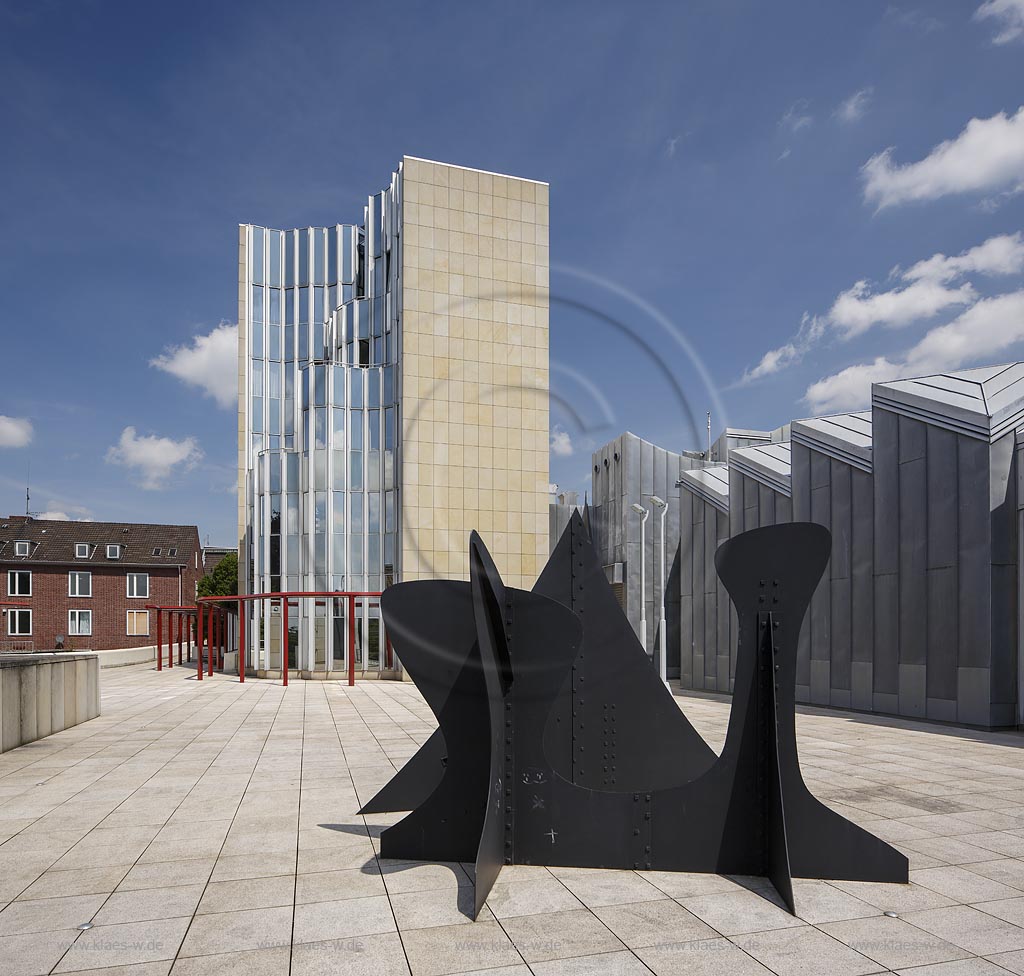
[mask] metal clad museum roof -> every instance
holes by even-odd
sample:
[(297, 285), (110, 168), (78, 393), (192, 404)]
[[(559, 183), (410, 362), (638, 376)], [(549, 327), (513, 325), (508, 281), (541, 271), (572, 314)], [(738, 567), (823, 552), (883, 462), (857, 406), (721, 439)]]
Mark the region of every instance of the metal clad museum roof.
[(821, 453), (828, 455), (869, 473), (872, 469), (872, 418), (870, 410), (802, 420), (793, 422), (791, 430), (792, 440)]
[(730, 453), (730, 466), (737, 471), (787, 496), (791, 496), (791, 444), (786, 441), (759, 446), (736, 449)]
[(972, 437), (992, 441), (1024, 422), (1024, 363), (997, 365), (876, 384), (872, 388), (873, 405)]

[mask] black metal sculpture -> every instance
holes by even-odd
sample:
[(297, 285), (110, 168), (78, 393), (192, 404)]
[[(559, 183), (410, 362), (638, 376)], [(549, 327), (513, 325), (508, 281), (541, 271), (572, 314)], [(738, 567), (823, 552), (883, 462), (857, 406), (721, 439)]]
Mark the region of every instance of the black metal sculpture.
[[(568, 768), (559, 771), (573, 783), (597, 788), (612, 787), (618, 790), (651, 789), (692, 779), (709, 768), (717, 758), (666, 691), (616, 599), (590, 537), (588, 510), (573, 515), (531, 592), (549, 598), (574, 611), (583, 626), (583, 643), (570, 668), (568, 686), (558, 689), (566, 709), (572, 712), (571, 752)], [(437, 787), (448, 761), (443, 730), (440, 726), (382, 789), (359, 812), (365, 814), (413, 810)], [(422, 681), (438, 684), (437, 663), (469, 650), (456, 645), (466, 637), (456, 629), (459, 623), (432, 618), (427, 624), (404, 629), (401, 641), (420, 645), (429, 659)], [(609, 714), (585, 705), (589, 695), (591, 702), (614, 699), (614, 710)], [(618, 708), (631, 709), (632, 721), (620, 726)], [(383, 610), (394, 643), (393, 611)], [(389, 607), (396, 587), (384, 599)], [(435, 630), (450, 624), (450, 633)], [(495, 568), (491, 578), (501, 583)], [(414, 648), (413, 657), (423, 656)]]
[(828, 558), (831, 537), (825, 528), (807, 523), (781, 525), (742, 534), (719, 547), (715, 564), (739, 614), (739, 645), (732, 711), (723, 753), (716, 759), (687, 721), (651, 667), (610, 590), (581, 518), (574, 516), (533, 592), (505, 587), (479, 536), (470, 540), (471, 582), (430, 581), (399, 584), (383, 593), (381, 609), (397, 652), (439, 720), (439, 731), (364, 811), (383, 810), (410, 801), (412, 814), (382, 833), (381, 856), (417, 860), (476, 861), (476, 914), (504, 863), (516, 863), (767, 875), (793, 912), (792, 876), (906, 882), (906, 857), (813, 799), (801, 779), (796, 752), (794, 715), (795, 651), (800, 624)]

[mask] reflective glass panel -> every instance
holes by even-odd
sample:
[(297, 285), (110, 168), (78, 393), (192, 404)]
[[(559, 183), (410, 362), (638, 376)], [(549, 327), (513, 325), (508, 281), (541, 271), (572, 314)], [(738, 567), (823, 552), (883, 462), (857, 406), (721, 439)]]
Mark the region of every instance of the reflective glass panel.
[(325, 236), (323, 229), (317, 228), (313, 230), (314, 252), (314, 283), (318, 285), (325, 285), (326, 269)]
[(354, 575), (360, 575), (363, 571), (362, 546), (362, 536), (350, 536), (348, 574), (350, 578)]
[(306, 229), (302, 229), (297, 232), (298, 236), (298, 268), (299, 286), (309, 285), (309, 246), (308, 233)]
[(368, 410), (367, 433), (367, 448), (370, 450), (378, 450), (380, 447), (380, 410)]
[(281, 231), (270, 231), (269, 240), (269, 264), (270, 278), (269, 283), (274, 286), (279, 286), (282, 284), (281, 277), (281, 246), (282, 236)]
[(363, 493), (353, 492), (350, 495), (350, 531), (353, 536), (363, 532)]
[(264, 283), (264, 232), (263, 228), (257, 227), (253, 227), (252, 236), (252, 281), (255, 283)]

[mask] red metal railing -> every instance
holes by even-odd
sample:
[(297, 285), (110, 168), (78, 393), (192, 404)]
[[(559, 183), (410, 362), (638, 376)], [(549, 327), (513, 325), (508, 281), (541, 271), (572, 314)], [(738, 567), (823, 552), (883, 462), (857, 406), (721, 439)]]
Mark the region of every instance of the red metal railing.
[[(202, 634), (203, 607), (210, 606), (209, 634), (211, 652), (208, 656), (209, 675), (213, 676), (213, 625), (212, 618), (215, 604), (224, 603), (237, 604), (239, 625), (238, 634), (238, 671), (240, 683), (245, 681), (245, 614), (242, 610), (242, 603), (270, 600), (280, 600), (282, 608), (282, 684), (288, 686), (288, 653), (289, 649), (288, 606), (289, 600), (294, 598), (343, 599), (348, 601), (349, 638), (348, 643), (348, 685), (355, 686), (355, 608), (357, 599), (380, 598), (380, 591), (287, 591), (271, 593), (200, 597), (196, 602)], [(198, 674), (201, 680), (203, 667), (203, 645), (201, 636), (198, 644), (199, 666)], [(390, 642), (385, 633), (387, 661), (391, 659)], [(221, 653), (221, 667), (224, 659)]]
[[(184, 633), (186, 619), (199, 616), (199, 608), (195, 606), (173, 606), (145, 605), (146, 610), (155, 612), (156, 616), (157, 670), (163, 670), (164, 632), (163, 634), (164, 614), (167, 614), (167, 668), (173, 667), (174, 637), (174, 624), (177, 617), (177, 633), (178, 661), (179, 667), (183, 662), (183, 649), (185, 645)], [(197, 644), (202, 641), (202, 624), (197, 619)], [(189, 626), (189, 645), (191, 645), (191, 626)], [(202, 675), (197, 674), (201, 681)]]

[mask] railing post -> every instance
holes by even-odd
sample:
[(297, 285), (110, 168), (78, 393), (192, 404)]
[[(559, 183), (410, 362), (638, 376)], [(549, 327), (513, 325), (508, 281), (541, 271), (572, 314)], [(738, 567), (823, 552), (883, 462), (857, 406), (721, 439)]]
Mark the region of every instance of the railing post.
[(214, 672), (214, 657), (215, 653), (214, 642), (214, 623), (215, 605), (211, 603), (209, 609), (207, 616), (207, 633), (208, 655), (208, 676), (212, 677)]
[(183, 622), (184, 614), (180, 612), (177, 614), (178, 628), (178, 661), (179, 667), (183, 662), (182, 658), (183, 644)]
[(157, 670), (162, 672), (162, 612), (160, 608), (156, 606), (155, 610), (156, 614), (156, 629), (157, 645), (156, 652)]
[(239, 682), (244, 684), (245, 676), (246, 643), (245, 638), (246, 601), (238, 600), (238, 650)]
[(282, 668), (283, 686), (288, 686), (288, 660), (287, 647), (282, 646)]
[(355, 617), (355, 597), (350, 595), (348, 599), (349, 605), (349, 640), (348, 683), (350, 687), (355, 685), (355, 628), (356, 624)]
[(287, 661), (289, 653), (289, 631), (288, 616), (289, 612), (288, 607), (288, 597), (282, 599), (282, 628), (283, 652), (285, 659), (285, 675), (287, 675)]
[(197, 632), (197, 680), (202, 681), (204, 676), (203, 673), (204, 669), (203, 654), (204, 641), (203, 637), (204, 615), (204, 604), (197, 602), (197, 612), (196, 616)]

